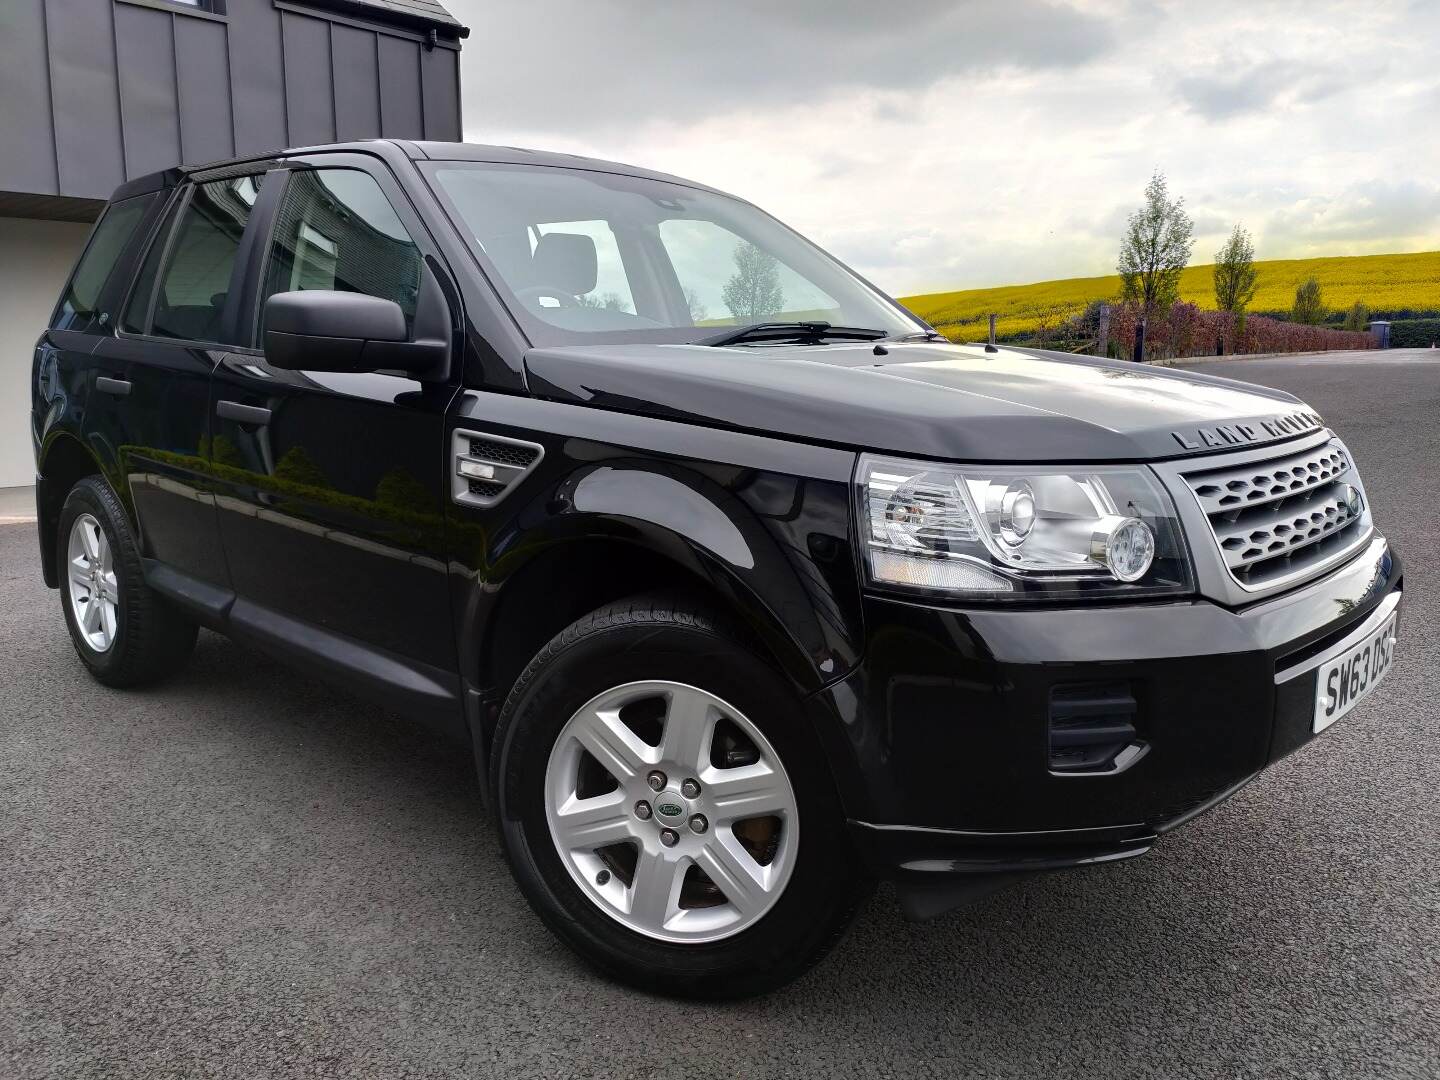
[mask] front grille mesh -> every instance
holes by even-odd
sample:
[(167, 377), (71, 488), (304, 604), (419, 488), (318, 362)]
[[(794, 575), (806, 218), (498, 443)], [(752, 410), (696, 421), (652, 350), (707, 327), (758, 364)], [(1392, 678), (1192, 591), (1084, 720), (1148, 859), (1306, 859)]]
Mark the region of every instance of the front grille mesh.
[(1205, 512), (1227, 568), (1239, 583), (1255, 589), (1315, 565), (1358, 540), (1363, 508), (1351, 511), (1348, 488), (1357, 480), (1346, 450), (1334, 442), (1304, 451), (1264, 461), (1187, 474), (1185, 479)]

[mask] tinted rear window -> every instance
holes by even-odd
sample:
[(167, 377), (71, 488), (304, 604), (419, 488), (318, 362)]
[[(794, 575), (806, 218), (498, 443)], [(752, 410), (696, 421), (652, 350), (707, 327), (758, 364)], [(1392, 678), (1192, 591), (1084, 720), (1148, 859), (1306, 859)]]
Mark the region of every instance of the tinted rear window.
[(118, 260), (134, 237), (156, 195), (151, 194), (136, 197), (108, 206), (101, 217), (62, 297), (52, 325), (58, 329), (84, 329), (97, 312), (102, 292)]

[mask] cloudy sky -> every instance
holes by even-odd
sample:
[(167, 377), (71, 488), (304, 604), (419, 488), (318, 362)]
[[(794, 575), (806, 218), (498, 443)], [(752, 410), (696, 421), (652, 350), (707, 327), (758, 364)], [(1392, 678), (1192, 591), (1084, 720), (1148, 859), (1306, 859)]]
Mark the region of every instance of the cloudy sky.
[(1325, 2), (954, 0), (446, 0), (473, 31), (462, 54), (467, 139), (614, 158), (693, 178), (750, 199), (799, 229), (896, 295), (1112, 272), (1121, 227), (1153, 168), (1164, 170), (1196, 220), (1196, 262), (1207, 262), (1235, 220), (1250, 226), (1261, 258), (1425, 250), (1440, 247), (1440, 11), (1437, 0)]

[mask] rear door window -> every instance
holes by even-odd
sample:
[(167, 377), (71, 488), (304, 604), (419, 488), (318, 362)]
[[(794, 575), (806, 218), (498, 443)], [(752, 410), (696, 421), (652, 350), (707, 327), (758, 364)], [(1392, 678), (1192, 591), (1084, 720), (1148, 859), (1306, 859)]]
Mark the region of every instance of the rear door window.
[(52, 325), (54, 329), (85, 329), (97, 311), (102, 291), (120, 257), (133, 239), (147, 212), (157, 196), (149, 193), (109, 205), (103, 213), (60, 301)]
[[(242, 238), (257, 199), (263, 176), (243, 176), (197, 185), (183, 211), (172, 238), (166, 243), (158, 236), (125, 317), (125, 328), (152, 336), (222, 344), (237, 344), (223, 318), (230, 291), (237, 283), (236, 264)], [(162, 258), (164, 262), (157, 291), (151, 284)]]

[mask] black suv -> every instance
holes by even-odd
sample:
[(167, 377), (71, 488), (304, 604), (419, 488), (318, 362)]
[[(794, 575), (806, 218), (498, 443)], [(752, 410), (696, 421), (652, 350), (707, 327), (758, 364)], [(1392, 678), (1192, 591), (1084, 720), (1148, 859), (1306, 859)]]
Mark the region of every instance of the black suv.
[(697, 184), (612, 163), (493, 147), (374, 141), (158, 174), (125, 184), (105, 210), (34, 356), (33, 417), (41, 557), (83, 664), (107, 686), (138, 686), (182, 665), (204, 625), (436, 725), (472, 750), (514, 874), (535, 910), (561, 938), (608, 973), (661, 992), (716, 996), (757, 992), (794, 977), (836, 941), (871, 879), (890, 878), (908, 915), (922, 918), (1023, 873), (1135, 857), (1343, 715), (1390, 670), (1401, 591), (1401, 563), (1376, 531), (1350, 452), (1307, 406), (1275, 390), (1107, 360), (948, 343), (896, 303), (756, 207)]

